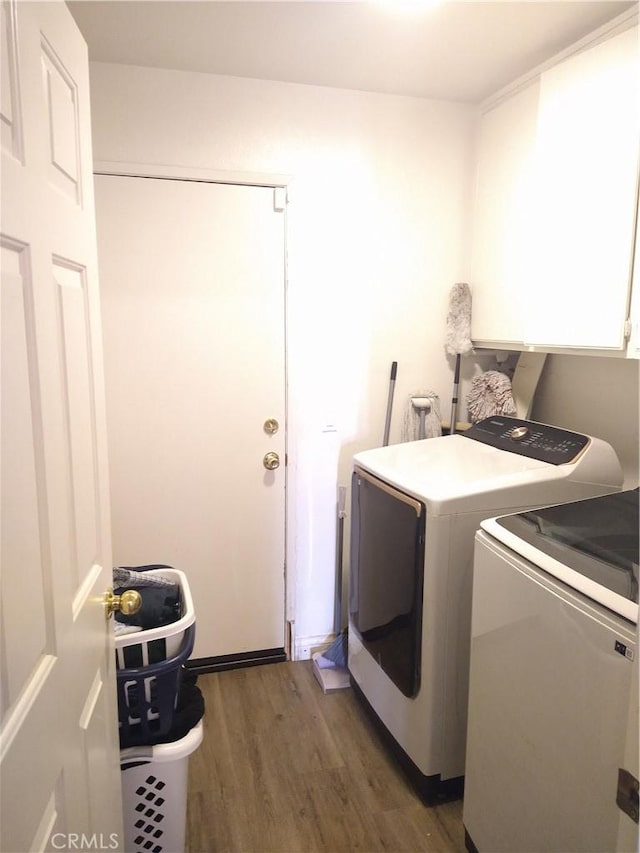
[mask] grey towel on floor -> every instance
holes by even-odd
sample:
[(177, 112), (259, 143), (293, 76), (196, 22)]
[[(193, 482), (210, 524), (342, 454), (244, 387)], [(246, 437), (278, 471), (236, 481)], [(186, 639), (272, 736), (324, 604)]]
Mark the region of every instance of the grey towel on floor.
[(516, 414), (516, 408), (513, 398), (510, 378), (499, 371), (485, 371), (473, 379), (470, 392), (467, 399), (467, 404), (470, 420), (474, 423), (478, 422), (485, 418), (497, 415), (512, 416)]

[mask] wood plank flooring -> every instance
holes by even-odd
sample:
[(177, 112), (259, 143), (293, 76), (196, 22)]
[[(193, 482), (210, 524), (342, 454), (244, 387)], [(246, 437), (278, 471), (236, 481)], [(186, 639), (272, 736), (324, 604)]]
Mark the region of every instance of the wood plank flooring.
[(411, 789), (395, 760), (382, 745), (376, 731), (349, 688), (325, 696), (313, 675), (309, 661), (281, 663), (200, 676), (198, 682), (206, 701), (204, 742), (189, 760), (188, 843), (189, 853), (302, 853), (356, 851), (402, 853), (463, 853), (462, 801), (425, 806)]

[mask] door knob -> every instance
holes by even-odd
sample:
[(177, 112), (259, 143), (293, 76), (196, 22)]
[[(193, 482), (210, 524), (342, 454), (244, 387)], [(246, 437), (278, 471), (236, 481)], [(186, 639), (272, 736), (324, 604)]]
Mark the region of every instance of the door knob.
[(140, 594), (137, 590), (130, 589), (125, 591), (120, 595), (115, 595), (112, 590), (108, 590), (105, 594), (104, 602), (105, 604), (106, 617), (109, 619), (114, 612), (120, 612), (125, 615), (133, 615), (140, 610), (142, 603), (142, 598)]
[(263, 458), (263, 464), (265, 468), (269, 470), (273, 470), (278, 468), (280, 464), (280, 460), (278, 454), (274, 452), (268, 452)]
[(263, 427), (266, 432), (271, 435), (275, 434), (279, 430), (279, 425), (278, 421), (274, 418), (268, 418), (264, 423)]

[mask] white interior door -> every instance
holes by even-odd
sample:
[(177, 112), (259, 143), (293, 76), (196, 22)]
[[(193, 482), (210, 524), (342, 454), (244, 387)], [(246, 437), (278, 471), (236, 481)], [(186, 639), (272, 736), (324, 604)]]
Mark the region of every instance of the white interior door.
[[(268, 188), (99, 174), (95, 181), (104, 335), (114, 554), (117, 565), (165, 562), (186, 572), (194, 597), (197, 627), (194, 659), (284, 648), (284, 522), (285, 488), (284, 212), (276, 204), (277, 193)], [(262, 460), (271, 451), (279, 456), (280, 468), (267, 471)], [(269, 418), (278, 422), (278, 431), (271, 435), (264, 427)]]
[(120, 849), (122, 824), (113, 645), (102, 602), (111, 577), (108, 489), (92, 182), (87, 51), (65, 3), (2, 3), (2, 74), (1, 347), (2, 369), (1, 467), (1, 527), (2, 591), (1, 648), (0, 847), (4, 852), (72, 848), (74, 837), (101, 838), (112, 849)]

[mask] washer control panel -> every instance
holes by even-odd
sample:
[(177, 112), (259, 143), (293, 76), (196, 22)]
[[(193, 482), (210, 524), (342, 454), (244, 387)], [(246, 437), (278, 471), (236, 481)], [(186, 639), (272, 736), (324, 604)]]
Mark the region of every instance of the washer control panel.
[(496, 448), (538, 460), (558, 465), (573, 462), (590, 442), (589, 437), (575, 432), (552, 426), (510, 417), (494, 416), (480, 421), (467, 430), (458, 434), (467, 438), (484, 443)]

